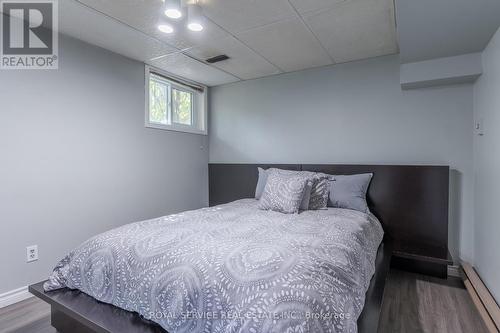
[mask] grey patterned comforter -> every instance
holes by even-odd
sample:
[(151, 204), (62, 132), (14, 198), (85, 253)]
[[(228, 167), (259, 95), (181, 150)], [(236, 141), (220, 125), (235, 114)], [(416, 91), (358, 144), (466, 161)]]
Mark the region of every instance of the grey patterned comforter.
[(357, 332), (356, 322), (364, 304), (365, 294), (373, 274), (376, 254), (384, 232), (374, 215), (341, 209), (307, 211), (293, 215), (257, 210), (257, 200), (246, 199), (219, 206), (191, 211), (127, 225), (93, 237), (66, 256), (57, 266), (44, 286), (46, 291), (66, 287), (80, 290), (96, 299), (139, 314), (158, 323), (169, 332), (264, 332)]

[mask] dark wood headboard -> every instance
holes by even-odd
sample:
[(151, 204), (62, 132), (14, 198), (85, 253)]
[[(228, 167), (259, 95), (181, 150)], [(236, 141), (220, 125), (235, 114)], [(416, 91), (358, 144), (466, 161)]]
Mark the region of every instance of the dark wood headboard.
[(441, 249), (438, 255), (446, 258), (448, 239), (449, 166), (358, 165), (317, 165), (287, 164), (283, 165), (259, 164), (209, 164), (209, 201), (211, 206), (229, 202), (239, 199), (254, 197), (258, 174), (257, 167), (267, 168), (272, 167), (294, 170), (303, 170), (321, 172), (332, 174), (345, 174), (374, 173), (367, 195), (370, 209), (381, 221), (387, 236), (399, 244), (416, 244)]

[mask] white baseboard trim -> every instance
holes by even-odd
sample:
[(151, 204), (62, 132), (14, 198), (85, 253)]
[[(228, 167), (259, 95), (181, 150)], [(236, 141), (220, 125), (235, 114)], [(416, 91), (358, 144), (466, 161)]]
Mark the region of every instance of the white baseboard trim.
[(490, 292), (481, 279), (481, 278), (475, 269), (468, 262), (462, 262), (462, 266), (465, 274), (465, 278), (464, 282), (476, 306), (490, 333), (496, 333), (500, 332), (500, 306), (493, 297)]
[(28, 286), (24, 286), (26, 287), (23, 287), (0, 294), (0, 308), (3, 308), (13, 304), (24, 300), (34, 296), (28, 291)]

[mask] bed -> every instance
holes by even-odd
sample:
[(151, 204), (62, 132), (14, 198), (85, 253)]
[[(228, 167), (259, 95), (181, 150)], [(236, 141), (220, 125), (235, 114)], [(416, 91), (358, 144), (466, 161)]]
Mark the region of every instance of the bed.
[(62, 332), (311, 332), (376, 332), (393, 242), (388, 234), (383, 242), (385, 224), (373, 214), (334, 208), (291, 215), (258, 210), (255, 199), (241, 199), (250, 196), (241, 188), (256, 182), (243, 178), (230, 188), (231, 175), (226, 170), (255, 170), (255, 166), (210, 165), (210, 207), (132, 224), (95, 236), (67, 255), (58, 265), (49, 280), (31, 286), (30, 291), (52, 305), (52, 325)]

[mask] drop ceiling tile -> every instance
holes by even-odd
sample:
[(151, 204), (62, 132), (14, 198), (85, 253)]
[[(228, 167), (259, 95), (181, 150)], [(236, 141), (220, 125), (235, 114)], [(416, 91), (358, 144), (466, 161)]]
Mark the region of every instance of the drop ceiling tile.
[(304, 14), (302, 13), (316, 12), (322, 10), (328, 9), (334, 5), (346, 1), (350, 0), (290, 0), (290, 2), (295, 8), (299, 13)]
[(205, 64), (189, 57), (181, 53), (176, 53), (154, 60), (147, 62), (151, 65), (177, 76), (191, 80), (209, 86), (214, 86), (239, 81), (239, 79), (218, 69)]
[(175, 32), (172, 34), (166, 34), (159, 32), (155, 25), (154, 30), (151, 34), (160, 39), (180, 49), (187, 49), (206, 42), (206, 41), (222, 39), (231, 36), (229, 34), (209, 21), (204, 22), (204, 29), (200, 32), (193, 32), (186, 28), (184, 22), (174, 26)]
[[(162, 9), (162, 0), (117, 0), (113, 1), (95, 0), (77, 0), (80, 2), (100, 12), (153, 37), (161, 40), (179, 49), (183, 49), (195, 46), (201, 41), (209, 39), (218, 39), (230, 36), (228, 33), (209, 20), (205, 21), (203, 32), (192, 32), (186, 28), (186, 8), (184, 8), (184, 13), (183, 18), (176, 20), (166, 18), (163, 14)], [(159, 31), (157, 27), (160, 18), (168, 21), (174, 27), (175, 32), (171, 34), (166, 34)]]
[(394, 5), (393, 0), (350, 0), (334, 6), (328, 10), (304, 15), (304, 19), (337, 63), (346, 62), (378, 56), (397, 53), (398, 50), (394, 14)]
[(281, 72), (280, 70), (271, 64), (261, 56), (250, 49), (234, 37), (231, 37), (220, 40), (213, 41), (209, 46), (199, 46), (185, 51), (190, 55), (198, 59), (203, 60), (222, 54), (228, 55), (230, 59), (211, 65), (216, 67), (232, 74), (242, 79), (250, 79), (277, 74)]
[(287, 0), (202, 0), (203, 11), (205, 15), (231, 33), (239, 32), (295, 16), (295, 12)]
[(178, 50), (160, 41), (150, 37), (146, 34), (133, 29), (95, 11), (75, 1), (68, 1), (59, 2), (60, 22), (60, 32), (70, 36), (140, 61), (145, 61), (152, 58), (179, 51)]
[(332, 64), (332, 61), (328, 54), (308, 29), (304, 25), (299, 18), (295, 19), (290, 19), (271, 24), (237, 34), (237, 37), (258, 53), (285, 72), (295, 71), (304, 69)]
[(75, 0), (82, 4), (99, 12), (104, 15), (108, 16), (139, 30), (148, 33), (156, 32), (156, 26), (161, 15), (162, 1), (142, 0), (137, 1), (133, 0), (80, 0)]

